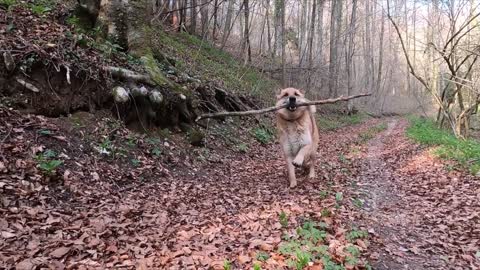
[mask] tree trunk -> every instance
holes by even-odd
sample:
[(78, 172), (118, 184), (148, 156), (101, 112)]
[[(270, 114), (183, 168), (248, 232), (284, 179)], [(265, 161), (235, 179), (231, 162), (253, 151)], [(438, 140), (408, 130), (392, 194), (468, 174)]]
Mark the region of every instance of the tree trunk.
[(338, 69), (338, 51), (340, 35), (342, 16), (342, 0), (337, 0), (332, 3), (331, 25), (330, 28), (330, 52), (329, 75), (329, 97), (338, 95), (337, 94)]
[(370, 18), (371, 14), (370, 3), (371, 0), (365, 0), (365, 37), (364, 54), (365, 76), (365, 88), (371, 91), (373, 90), (373, 83), (371, 80), (371, 75), (373, 71), (371, 65), (370, 65), (372, 57), (372, 43), (371, 39)]
[(234, 9), (234, 4), (235, 0), (225, 0), (228, 1), (228, 6), (227, 11), (224, 28), (222, 40), (222, 48), (225, 46), (227, 39), (229, 35), (232, 22), (232, 17)]
[(313, 63), (313, 42), (315, 30), (316, 12), (316, 8), (317, 4), (316, 0), (313, 0), (312, 5), (311, 18), (310, 29), (308, 39), (308, 45), (307, 43), (308, 49), (308, 60), (309, 70), (307, 80), (307, 91), (310, 91)]
[(202, 38), (206, 38), (208, 35), (209, 18), (208, 11), (208, 6), (209, 0), (202, 0), (201, 3), (200, 11), (201, 13), (201, 22), (202, 34)]
[[(352, 8), (348, 38), (348, 47), (346, 57), (347, 84), (347, 95), (351, 95), (353, 91), (352, 69), (353, 65), (354, 45), (354, 39), (356, 20), (357, 0), (352, 0)], [(353, 110), (353, 103), (350, 99), (347, 103), (347, 114), (351, 114)]]
[(190, 33), (194, 35), (195, 33), (196, 35), (196, 30), (197, 12), (196, 8), (197, 4), (197, 0), (191, 0), (191, 6), (190, 10), (191, 16), (190, 29)]
[(317, 52), (319, 65), (323, 64), (323, 56), (322, 58), (323, 52), (323, 48), (324, 42), (323, 38), (324, 32), (323, 22), (324, 16), (324, 12), (325, 0), (318, 0), (318, 31), (317, 40), (318, 44), (317, 45), (318, 47)]
[(306, 31), (307, 23), (307, 16), (308, 18), (307, 11), (308, 2), (307, 0), (303, 0), (303, 2), (299, 1), (300, 5), (301, 15), (299, 29), (299, 66), (302, 67), (303, 65), (304, 57), (305, 53), (305, 49), (307, 46), (305, 42), (307, 33), (306, 35), (307, 29)]
[(247, 0), (243, 0), (244, 10), (245, 21), (244, 34), (244, 41), (242, 51), (247, 50), (247, 54), (245, 58), (245, 63), (251, 64), (251, 50), (250, 41), (249, 24), (250, 20), (249, 19), (249, 1)]
[(285, 1), (286, 0), (278, 0), (276, 1), (281, 2), (281, 38), (282, 58), (282, 80), (281, 80), (283, 87), (287, 87), (286, 78), (286, 49), (287, 43), (285, 27), (286, 20)]
[(283, 42), (284, 30), (283, 26), (284, 10), (284, 6), (285, 0), (275, 0), (274, 5), (275, 3), (274, 10), (275, 8), (274, 20), (275, 20), (274, 24), (275, 30), (274, 51), (274, 55), (282, 55), (282, 47), (284, 46)]
[(213, 27), (212, 36), (212, 40), (215, 41), (216, 37), (217, 26), (218, 22), (218, 0), (215, 0), (214, 5), (214, 11), (213, 18), (214, 16)]

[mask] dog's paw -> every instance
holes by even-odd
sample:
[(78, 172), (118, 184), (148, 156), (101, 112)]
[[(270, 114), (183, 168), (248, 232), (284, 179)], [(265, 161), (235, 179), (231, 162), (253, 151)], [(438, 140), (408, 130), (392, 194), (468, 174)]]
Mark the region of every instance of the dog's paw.
[(297, 186), (297, 182), (290, 182), (290, 188), (295, 188)]
[(304, 161), (303, 157), (296, 157), (292, 162), (292, 164), (296, 167), (302, 167), (304, 162)]

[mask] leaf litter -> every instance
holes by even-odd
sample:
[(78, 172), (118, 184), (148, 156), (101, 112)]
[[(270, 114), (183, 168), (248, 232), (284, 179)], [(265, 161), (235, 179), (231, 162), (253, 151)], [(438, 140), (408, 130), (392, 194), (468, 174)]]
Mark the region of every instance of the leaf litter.
[[(440, 211), (442, 219), (427, 217), (437, 212), (424, 210), (428, 224), (436, 228), (430, 232), (441, 236), (455, 223), (457, 239), (425, 238), (435, 242), (408, 246), (403, 250), (392, 244), (392, 238), (382, 239), (381, 228), (368, 218), (369, 213), (359, 209), (357, 186), (363, 176), (366, 148), (360, 134), (380, 121), (376, 120), (322, 134), (317, 179), (309, 180), (302, 177), (298, 189), (288, 189), (283, 162), (277, 144), (263, 146), (251, 140), (248, 154), (226, 148), (225, 143), (214, 138), (203, 148), (189, 146), (179, 133), (153, 142), (147, 135), (135, 134), (107, 118), (91, 119), (91, 123), (78, 127), (61, 118), (53, 119), (31, 115), (22, 115), (3, 106), (0, 110), (0, 196), (0, 267), (11, 269), (114, 269), (223, 269), (227, 261), (236, 269), (251, 269), (255, 264), (264, 269), (289, 269), (304, 262), (307, 269), (328, 269), (329, 265), (343, 265), (348, 269), (362, 269), (369, 266), (367, 261), (381, 260), (380, 250), (390, 250), (393, 255), (425, 252), (425, 246), (435, 253), (441, 250), (456, 250), (450, 254), (457, 262), (475, 264), (476, 242), (462, 231), (470, 226), (473, 237), (478, 231), (473, 223), (478, 216), (457, 211)], [(426, 169), (413, 167), (412, 153), (422, 153), (417, 147), (404, 139), (400, 129), (396, 130), (395, 144), (404, 160), (385, 150), (389, 163), (403, 162), (412, 166), (397, 166), (396, 174), (429, 173)], [(47, 175), (39, 168), (36, 156), (48, 150), (57, 153), (52, 158), (64, 161), (52, 175)], [(316, 242), (311, 258), (302, 253), (280, 253), (281, 246), (301, 240)], [(478, 209), (474, 201), (466, 202), (461, 195), (447, 196), (441, 193), (437, 199), (450, 198), (441, 209), (454, 205), (464, 210)], [(424, 206), (421, 202), (432, 205), (436, 202), (410, 197), (412, 207)], [(440, 183), (457, 188), (463, 180), (452, 179)], [(414, 192), (424, 192), (430, 186), (415, 184)], [(249, 137), (249, 130), (239, 129), (240, 137)], [(109, 149), (110, 155), (96, 151), (99, 146)], [(161, 150), (161, 155), (153, 154), (153, 148)], [(467, 191), (476, 186), (469, 182)], [(302, 252), (308, 246), (300, 246)]]

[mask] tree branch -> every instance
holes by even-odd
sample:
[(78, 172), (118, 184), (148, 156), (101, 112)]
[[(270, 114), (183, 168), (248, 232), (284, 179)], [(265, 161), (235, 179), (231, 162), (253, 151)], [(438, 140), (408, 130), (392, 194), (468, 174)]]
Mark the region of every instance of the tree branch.
[[(197, 117), (196, 122), (197, 122), (203, 119), (210, 118), (221, 118), (227, 116), (240, 116), (255, 115), (267, 113), (279, 110), (287, 107), (289, 105), (285, 104), (285, 105), (269, 107), (264, 109), (256, 110), (243, 111), (229, 112), (224, 112), (205, 114), (201, 115)], [(347, 101), (349, 100), (372, 95), (370, 93), (366, 93), (362, 94), (355, 95), (349, 96), (345, 96), (347, 97), (342, 96), (335, 98), (323, 100), (312, 101), (296, 104), (297, 107), (306, 106), (316, 105), (327, 104), (335, 103), (341, 101)]]

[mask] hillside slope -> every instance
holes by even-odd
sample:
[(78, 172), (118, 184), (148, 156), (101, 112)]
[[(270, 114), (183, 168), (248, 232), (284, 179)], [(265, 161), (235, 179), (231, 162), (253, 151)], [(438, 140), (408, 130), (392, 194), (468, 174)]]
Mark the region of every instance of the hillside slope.
[(241, 110), (264, 104), (271, 96), (276, 83), (258, 72), (237, 62), (233, 57), (186, 33), (165, 33), (159, 24), (137, 29), (132, 25), (128, 31), (144, 35), (145, 41), (140, 47), (127, 44), (123, 47), (117, 43), (119, 38), (106, 35), (100, 27), (86, 23), (85, 7), (51, 0), (39, 1), (0, 1), (0, 46), (2, 50), (2, 68), (0, 72), (0, 94), (8, 104), (26, 111), (51, 116), (65, 115), (79, 111), (111, 110), (113, 114), (128, 122), (139, 122), (143, 126), (154, 126), (167, 127), (178, 126), (182, 123), (190, 124), (196, 115), (206, 111)]

